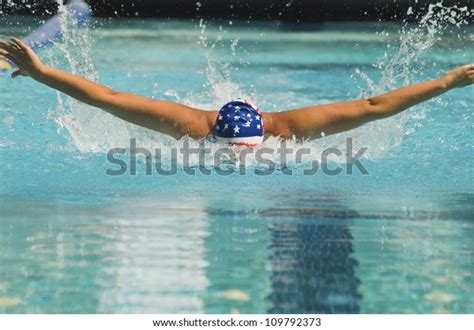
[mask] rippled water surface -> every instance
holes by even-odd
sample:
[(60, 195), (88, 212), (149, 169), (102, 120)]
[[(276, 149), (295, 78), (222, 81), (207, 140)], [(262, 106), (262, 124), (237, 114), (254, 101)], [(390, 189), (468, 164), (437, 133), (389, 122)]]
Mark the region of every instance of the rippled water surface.
[[(105, 155), (111, 147), (128, 147), (131, 137), (142, 147), (162, 149), (165, 154), (183, 145), (162, 135), (133, 127), (98, 111), (65, 98), (31, 80), (1, 77), (0, 87), (0, 313), (145, 313), (226, 312), (255, 313), (474, 313), (473, 276), (474, 223), (472, 87), (458, 90), (402, 114), (342, 135), (289, 146), (310, 148), (313, 154), (301, 164), (277, 162), (273, 174), (260, 176), (257, 163), (246, 164), (244, 176), (238, 170), (228, 176), (199, 173), (199, 160), (192, 158), (188, 168), (178, 161), (177, 175), (146, 175), (143, 159), (138, 160), (138, 174), (115, 176), (105, 174), (112, 166)], [(252, 99), (265, 111), (276, 111), (370, 95), (406, 83), (432, 78), (449, 69), (473, 61), (473, 27), (460, 23), (460, 28), (433, 14), (424, 24), (403, 26), (377, 23), (331, 23), (312, 25), (277, 23), (149, 21), (94, 21), (91, 31), (78, 31), (69, 27), (66, 41), (40, 53), (45, 62), (101, 81), (114, 88), (215, 110), (232, 97), (243, 96)], [(355, 148), (368, 148), (361, 161), (369, 174), (363, 174), (356, 168), (347, 175), (345, 159), (335, 159), (329, 165), (343, 168), (341, 175), (303, 175), (302, 170), (311, 165), (311, 158), (329, 146), (345, 149), (346, 138), (353, 138)], [(22, 35), (39, 23), (28, 18), (1, 18), (0, 34)], [(265, 146), (276, 147), (278, 142), (270, 139)]]

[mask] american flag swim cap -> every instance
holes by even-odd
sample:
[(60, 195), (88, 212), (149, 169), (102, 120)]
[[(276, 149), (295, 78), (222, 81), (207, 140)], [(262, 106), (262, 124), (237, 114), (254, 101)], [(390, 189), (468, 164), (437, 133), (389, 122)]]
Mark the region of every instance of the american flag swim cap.
[(242, 99), (236, 99), (226, 104), (220, 109), (213, 132), (213, 136), (216, 142), (232, 145), (254, 146), (263, 142), (264, 138), (264, 125), (260, 110), (250, 102)]

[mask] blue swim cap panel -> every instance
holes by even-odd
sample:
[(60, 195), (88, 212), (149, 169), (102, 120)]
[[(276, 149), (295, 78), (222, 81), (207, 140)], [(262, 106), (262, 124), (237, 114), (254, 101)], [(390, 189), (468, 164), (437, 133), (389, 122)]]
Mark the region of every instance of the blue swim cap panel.
[(214, 136), (229, 139), (236, 139), (258, 137), (263, 141), (264, 129), (261, 113), (253, 106), (248, 102), (239, 99), (230, 102), (224, 105), (219, 112), (214, 130)]

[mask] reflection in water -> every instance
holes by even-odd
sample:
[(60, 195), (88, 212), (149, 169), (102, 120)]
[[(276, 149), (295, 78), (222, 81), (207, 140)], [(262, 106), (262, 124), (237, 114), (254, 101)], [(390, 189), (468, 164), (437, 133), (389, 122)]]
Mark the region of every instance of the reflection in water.
[(196, 313), (203, 312), (202, 296), (208, 284), (204, 271), (207, 266), (204, 253), (203, 241), (208, 236), (206, 214), (199, 210), (157, 209), (153, 206), (124, 205), (107, 208), (82, 207), (66, 204), (59, 206), (47, 203), (34, 203), (26, 204), (0, 198), (0, 243), (3, 247), (0, 257), (0, 313)]
[(297, 224), (277, 224), (271, 227), (272, 243), (270, 247), (272, 254), (270, 258), (272, 267), (271, 280), (273, 289), (269, 298), (272, 304), (269, 313), (358, 313), (360, 309), (359, 304), (361, 297), (357, 290), (360, 282), (355, 273), (355, 267), (359, 264), (352, 256), (353, 252), (352, 243), (353, 238), (347, 225), (327, 224), (301, 223)]
[(205, 201), (197, 198), (179, 208), (167, 199), (165, 207), (156, 202), (132, 203), (94, 206), (71, 203), (46, 203), (0, 198), (0, 313), (258, 313), (468, 313), (473, 311), (473, 235), (472, 206), (463, 204), (434, 207), (431, 211), (386, 212), (377, 214), (331, 200), (331, 208), (316, 200), (308, 200), (293, 208), (280, 202), (275, 206), (250, 211), (236, 207), (240, 200), (224, 209), (204, 206)]
[(201, 297), (208, 283), (204, 270), (207, 266), (207, 262), (204, 257), (204, 249), (203, 242), (208, 234), (207, 229), (206, 214), (202, 212), (183, 211), (175, 210), (167, 214), (165, 210), (155, 210), (154, 213), (151, 207), (146, 213), (142, 208), (140, 218), (132, 218), (130, 214), (124, 217), (116, 217), (110, 225), (115, 227), (113, 239), (107, 246), (107, 252), (113, 257), (113, 266), (107, 270), (110, 274), (109, 278), (111, 285), (104, 286), (100, 295), (100, 312), (129, 313), (201, 313), (204, 307)]
[(267, 269), (268, 251), (267, 247), (270, 241), (270, 236), (267, 229), (268, 223), (263, 218), (249, 216), (244, 213), (228, 211), (207, 209), (210, 235), (205, 240), (207, 266), (206, 275), (210, 283), (205, 300), (207, 313), (266, 313), (266, 297), (269, 293), (270, 284), (266, 270)]

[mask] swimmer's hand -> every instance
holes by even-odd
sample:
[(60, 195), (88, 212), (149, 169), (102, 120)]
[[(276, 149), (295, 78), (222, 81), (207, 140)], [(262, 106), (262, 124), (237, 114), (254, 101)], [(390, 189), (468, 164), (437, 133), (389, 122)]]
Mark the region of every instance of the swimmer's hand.
[(458, 68), (447, 73), (444, 78), (447, 84), (448, 88), (456, 88), (465, 87), (474, 84), (474, 64), (469, 64), (471, 65), (466, 65)]
[(15, 78), (19, 76), (30, 76), (34, 78), (41, 74), (42, 70), (45, 66), (44, 65), (39, 58), (33, 51), (33, 50), (20, 40), (16, 38), (11, 38), (9, 42), (0, 41), (0, 56), (2, 56), (14, 63), (18, 69), (12, 73), (12, 78)]

